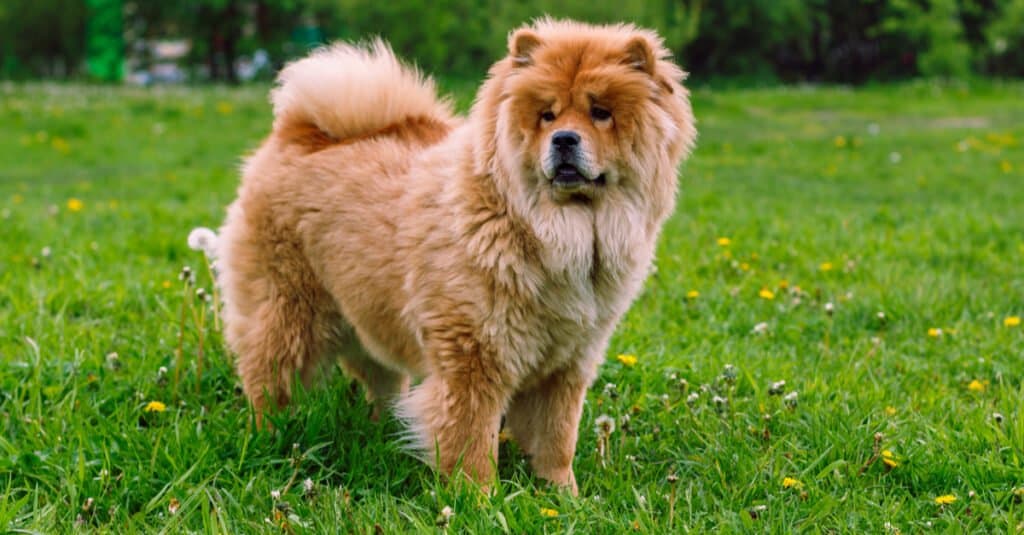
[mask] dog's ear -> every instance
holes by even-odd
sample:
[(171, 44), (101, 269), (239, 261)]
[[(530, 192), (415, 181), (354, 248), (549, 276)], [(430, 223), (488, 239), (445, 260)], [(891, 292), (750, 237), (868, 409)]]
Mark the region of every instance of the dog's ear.
[(638, 70), (645, 72), (650, 75), (654, 75), (656, 63), (652, 45), (646, 37), (642, 35), (636, 35), (629, 40), (626, 46), (626, 56), (625, 63)]
[(509, 39), (509, 54), (516, 66), (526, 66), (532, 63), (532, 54), (543, 42), (536, 33), (529, 29), (521, 29), (514, 32)]

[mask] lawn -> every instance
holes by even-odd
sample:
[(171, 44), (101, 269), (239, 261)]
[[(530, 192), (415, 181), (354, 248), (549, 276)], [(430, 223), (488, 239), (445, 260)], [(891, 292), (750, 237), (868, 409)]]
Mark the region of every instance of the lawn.
[[(454, 532), (858, 532), (1020, 532), (1024, 525), (1024, 324), (1024, 206), (1024, 83), (941, 84), (916, 82), (855, 90), (841, 88), (697, 89), (693, 97), (701, 135), (697, 151), (683, 170), (678, 209), (662, 235), (655, 273), (615, 335), (600, 377), (588, 396), (575, 465), (581, 497), (565, 496), (534, 480), (513, 443), (503, 443), (499, 486), (491, 497), (460, 483), (449, 484), (398, 449), (396, 421), (371, 422), (360, 390), (338, 373), (321, 388), (303, 394), (273, 433), (256, 433), (213, 315), (177, 277), (183, 265), (192, 266), (199, 286), (211, 290), (204, 258), (185, 244), (193, 226), (217, 227), (236, 186), (240, 155), (255, 147), (270, 125), (266, 88), (138, 89), (68, 85), (0, 85), (0, 502), (0, 531), (393, 533), (448, 529)], [(616, 421), (609, 435), (594, 426), (602, 414)], [(175, 366), (179, 333), (183, 333), (184, 366)], [(463, 108), (471, 95), (463, 89), (457, 97)]]

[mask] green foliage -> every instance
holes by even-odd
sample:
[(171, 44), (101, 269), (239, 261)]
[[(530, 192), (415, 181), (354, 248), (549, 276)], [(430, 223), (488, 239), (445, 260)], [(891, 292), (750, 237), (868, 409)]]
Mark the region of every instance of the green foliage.
[(99, 80), (106, 81), (116, 81), (121, 79), (124, 58), (122, 14), (122, 0), (88, 0), (89, 15), (87, 21), (87, 64), (90, 75)]
[(1024, 72), (1024, 44), (1024, 0), (1004, 0), (1001, 4), (1000, 16), (993, 19), (991, 23), (985, 30), (986, 56), (989, 62), (990, 69), (994, 72), (1002, 74), (1014, 74), (1019, 75)]
[[(213, 325), (189, 318), (184, 329), (185, 367), (174, 370), (183, 288), (175, 275), (191, 264), (202, 287), (211, 288), (201, 254), (185, 247), (193, 226), (217, 226), (236, 191), (239, 156), (257, 145), (272, 121), (265, 87), (150, 90), (53, 84), (0, 86), (0, 227), (0, 531), (47, 533), (429, 533), (446, 505), (453, 509), (449, 533), (896, 533), (1013, 533), (1024, 519), (1024, 327), (1004, 320), (1024, 314), (1024, 195), (1019, 174), (1024, 165), (1024, 84), (913, 83), (857, 89), (784, 88), (693, 92), (701, 133), (698, 149), (683, 169), (678, 208), (662, 234), (654, 274), (617, 331), (597, 383), (588, 394), (575, 465), (582, 496), (563, 496), (533, 478), (513, 444), (504, 443), (494, 495), (442, 481), (396, 447), (397, 422), (371, 422), (361, 390), (336, 374), (278, 418), (272, 434), (248, 430), (252, 414), (238, 389), (232, 359)], [(602, 461), (594, 421), (604, 413), (619, 420)], [(449, 80), (463, 109), (471, 98), (475, 81)], [(200, 378), (196, 361), (199, 329), (206, 329), (205, 366)], [(877, 450), (891, 450), (896, 467), (887, 469)], [(621, 352), (639, 357), (632, 368), (614, 359)], [(150, 401), (165, 402), (166, 411), (145, 412)], [(173, 382), (176, 370), (183, 379), (176, 403)], [(958, 500), (942, 506), (934, 498), (949, 493)], [(771, 394), (771, 384), (782, 380), (781, 396)]]
[(965, 40), (957, 0), (927, 0), (923, 5), (916, 0), (890, 0), (890, 15), (883, 21), (882, 30), (891, 35), (904, 36), (910, 40), (917, 53), (916, 64), (920, 73), (929, 76), (962, 77), (971, 73), (971, 53)]

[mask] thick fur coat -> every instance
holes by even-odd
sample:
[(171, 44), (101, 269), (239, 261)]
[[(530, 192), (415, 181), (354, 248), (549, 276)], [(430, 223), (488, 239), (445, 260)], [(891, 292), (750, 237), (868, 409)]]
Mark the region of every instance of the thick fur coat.
[(272, 133), (246, 162), (237, 200), (230, 206), (221, 234), (221, 269), (227, 340), (236, 354), (244, 389), (258, 413), (288, 404), (295, 378), (309, 382), (324, 365), (336, 362), (365, 385), (372, 400), (391, 403), (408, 426), (411, 445), (446, 474), (458, 469), (486, 485), (493, 476), (502, 417), (539, 476), (576, 492), (572, 465), (582, 404), (616, 324), (639, 291), (652, 261), (659, 230), (674, 208), (678, 167), (697, 135), (683, 76), (654, 33), (627, 25), (599, 26), (544, 19), (511, 34), (508, 55), (493, 66), (467, 118), (457, 117), (430, 80), (400, 62), (383, 42), (327, 47), (284, 68), (272, 96), (275, 118)]

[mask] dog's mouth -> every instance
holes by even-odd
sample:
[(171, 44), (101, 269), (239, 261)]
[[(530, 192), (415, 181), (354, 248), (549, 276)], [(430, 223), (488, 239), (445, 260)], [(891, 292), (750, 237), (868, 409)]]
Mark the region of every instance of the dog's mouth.
[(556, 167), (551, 183), (556, 190), (567, 193), (575, 193), (594, 186), (602, 186), (607, 182), (603, 173), (592, 179), (588, 178), (574, 165), (564, 163)]

